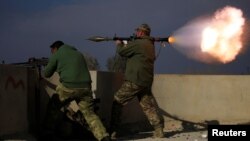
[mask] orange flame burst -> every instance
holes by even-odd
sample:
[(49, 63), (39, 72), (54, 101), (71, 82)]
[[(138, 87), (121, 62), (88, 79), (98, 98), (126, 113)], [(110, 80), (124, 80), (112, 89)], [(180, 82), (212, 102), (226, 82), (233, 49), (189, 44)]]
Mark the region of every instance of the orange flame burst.
[(243, 28), (245, 21), (244, 17), (243, 19), (243, 14), (241, 10), (233, 7), (228, 6), (216, 12), (210, 24), (202, 31), (202, 35), (201, 48), (202, 52), (205, 52), (212, 56), (222, 63), (226, 63), (230, 62), (236, 58), (237, 54), (239, 54), (240, 50), (241, 50), (243, 45), (242, 44), (241, 37), (243, 33)]

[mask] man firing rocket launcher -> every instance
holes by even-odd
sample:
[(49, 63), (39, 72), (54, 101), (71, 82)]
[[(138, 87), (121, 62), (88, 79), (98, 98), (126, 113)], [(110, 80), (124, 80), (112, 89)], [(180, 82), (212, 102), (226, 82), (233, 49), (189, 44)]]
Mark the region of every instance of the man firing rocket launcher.
[[(117, 49), (117, 53), (122, 57), (127, 57), (126, 66), (124, 76), (124, 81), (120, 88), (114, 95), (114, 100), (112, 105), (111, 116), (110, 130), (112, 139), (117, 139), (117, 136), (119, 136), (119, 132), (117, 132), (121, 126), (120, 123), (121, 123), (120, 119), (122, 107), (135, 97), (137, 97), (144, 113), (146, 115), (154, 130), (153, 137), (156, 138), (164, 138), (163, 126), (164, 128), (164, 119), (159, 111), (158, 106), (152, 93), (151, 89), (153, 81), (154, 73), (154, 63), (156, 59), (154, 42), (164, 42), (171, 43), (174, 41), (174, 37), (159, 38), (155, 38), (150, 36), (151, 28), (146, 24), (142, 24), (135, 29), (135, 36), (130, 37), (126, 38), (120, 37), (109, 38), (101, 37), (96, 36), (88, 39), (95, 42), (108, 41), (115, 41)], [(127, 44), (123, 41), (129, 41)]]

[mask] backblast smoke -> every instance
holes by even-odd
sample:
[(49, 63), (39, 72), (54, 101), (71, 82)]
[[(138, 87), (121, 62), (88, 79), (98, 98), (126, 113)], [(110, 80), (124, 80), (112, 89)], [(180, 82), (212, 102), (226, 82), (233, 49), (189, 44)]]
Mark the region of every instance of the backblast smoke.
[(243, 47), (242, 39), (243, 33), (243, 27), (245, 23), (245, 19), (243, 18), (243, 14), (241, 10), (231, 6), (227, 6), (223, 8), (218, 10), (211, 16), (206, 16), (198, 18), (188, 23), (184, 26), (177, 30), (173, 35), (175, 38), (174, 47), (178, 50), (186, 55), (190, 58), (207, 63), (221, 63), (225, 64), (235, 60), (236, 56), (240, 53)]

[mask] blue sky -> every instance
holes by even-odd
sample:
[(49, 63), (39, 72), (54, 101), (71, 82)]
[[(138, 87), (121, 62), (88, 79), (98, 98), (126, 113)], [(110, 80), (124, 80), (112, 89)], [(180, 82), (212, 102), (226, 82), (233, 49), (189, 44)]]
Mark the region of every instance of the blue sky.
[[(106, 70), (106, 62), (107, 58), (115, 55), (115, 46), (113, 42), (108, 42), (96, 43), (86, 40), (88, 37), (97, 35), (102, 36), (129, 36), (133, 34), (135, 28), (142, 23), (148, 23), (152, 29), (151, 36), (165, 37), (170, 35), (177, 30), (190, 21), (198, 17), (212, 13), (218, 9), (228, 5), (242, 9), (245, 17), (249, 19), (250, 9), (249, 10), (250, 1), (246, 0), (154, 0), (91, 0), (27, 0), (23, 1), (17, 0), (0, 0), (0, 16), (1, 20), (0, 25), (0, 44), (1, 48), (0, 55), (0, 61), (3, 60), (7, 63), (25, 62), (29, 57), (50, 57), (50, 52), (49, 45), (56, 40), (61, 40), (76, 47), (80, 52), (85, 52), (95, 57), (101, 65), (101, 70)], [(247, 49), (250, 44), (246, 44), (246, 52), (238, 56), (235, 61), (224, 65), (216, 65), (206, 64), (189, 58), (168, 45), (164, 48), (162, 48), (160, 54), (155, 63), (155, 73), (202, 73), (237, 74), (246, 73), (250, 67), (249, 58), (250, 53)], [(161, 46), (156, 42), (156, 53)]]

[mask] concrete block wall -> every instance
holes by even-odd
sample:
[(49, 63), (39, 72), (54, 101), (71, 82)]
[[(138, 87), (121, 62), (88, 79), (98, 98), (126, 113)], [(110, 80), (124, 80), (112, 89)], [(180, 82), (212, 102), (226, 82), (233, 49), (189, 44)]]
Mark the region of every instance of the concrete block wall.
[(27, 105), (28, 105), (27, 101), (28, 89), (28, 85), (27, 76), (28, 72), (26, 68), (19, 67), (15, 67), (10, 65), (0, 65), (0, 114), (1, 112), (0, 119), (0, 136), (2, 135), (9, 134), (13, 134), (19, 132), (28, 132), (28, 125), (29, 127), (28, 118)]
[(241, 124), (250, 122), (250, 108), (248, 108), (250, 105), (250, 89), (249, 85), (250, 81), (250, 75), (176, 75), (160, 74), (156, 74), (154, 78), (153, 91), (156, 98), (163, 112), (179, 119), (180, 119), (197, 123), (205, 123), (205, 121), (217, 121), (221, 124)]

